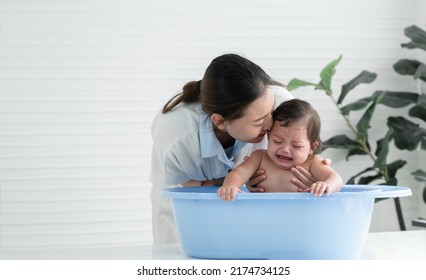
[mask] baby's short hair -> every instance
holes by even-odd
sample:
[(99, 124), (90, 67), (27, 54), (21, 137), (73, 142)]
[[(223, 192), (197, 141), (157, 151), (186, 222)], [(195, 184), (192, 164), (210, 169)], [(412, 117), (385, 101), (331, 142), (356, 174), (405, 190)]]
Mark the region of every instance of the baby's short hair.
[(320, 152), (322, 143), (320, 138), (321, 122), (320, 118), (317, 112), (310, 103), (300, 99), (295, 98), (290, 100), (282, 102), (273, 112), (273, 120), (280, 122), (281, 126), (286, 127), (290, 124), (300, 120), (307, 119), (307, 125), (308, 137), (312, 146), (315, 142), (318, 144), (314, 151), (314, 155)]

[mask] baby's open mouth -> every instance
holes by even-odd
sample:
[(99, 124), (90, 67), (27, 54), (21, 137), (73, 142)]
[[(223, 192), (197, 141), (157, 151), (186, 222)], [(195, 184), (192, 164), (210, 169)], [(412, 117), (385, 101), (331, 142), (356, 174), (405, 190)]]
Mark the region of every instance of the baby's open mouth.
[(279, 155), (277, 155), (277, 157), (279, 160), (286, 161), (290, 161), (293, 159), (290, 157)]

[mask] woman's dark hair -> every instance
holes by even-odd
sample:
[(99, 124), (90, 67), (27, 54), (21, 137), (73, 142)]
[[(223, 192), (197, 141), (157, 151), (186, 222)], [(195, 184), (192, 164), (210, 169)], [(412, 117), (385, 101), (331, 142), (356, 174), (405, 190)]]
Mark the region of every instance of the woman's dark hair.
[(262, 95), (265, 91), (267, 86), (272, 85), (284, 86), (273, 80), (264, 70), (254, 63), (247, 59), (235, 54), (225, 54), (214, 59), (207, 68), (202, 81), (193, 81), (189, 82), (183, 87), (183, 91), (175, 96), (167, 102), (163, 108), (163, 113), (167, 113), (182, 102), (189, 103), (200, 101), (205, 112), (210, 115), (214, 113), (220, 114), (225, 120), (233, 120), (241, 117), (246, 107)]
[(314, 150), (314, 154), (320, 153), (322, 144), (320, 137), (321, 123), (320, 118), (316, 110), (312, 106), (311, 104), (307, 102), (300, 99), (292, 99), (281, 103), (274, 111), (272, 115), (274, 121), (279, 121), (282, 127), (286, 127), (292, 123), (303, 119), (307, 119), (307, 124), (308, 138), (312, 144), (316, 142), (319, 144)]

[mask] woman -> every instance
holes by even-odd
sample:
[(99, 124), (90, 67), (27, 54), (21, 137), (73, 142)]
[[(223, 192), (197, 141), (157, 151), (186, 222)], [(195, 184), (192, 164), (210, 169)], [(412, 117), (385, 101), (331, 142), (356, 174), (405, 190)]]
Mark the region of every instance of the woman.
[[(266, 145), (266, 133), (272, 126), (272, 112), (280, 103), (293, 97), (282, 85), (271, 78), (256, 64), (236, 54), (225, 54), (214, 59), (206, 70), (202, 80), (189, 82), (183, 88), (183, 92), (170, 99), (153, 121), (152, 128), (153, 146), (151, 164), (151, 181), (153, 185), (151, 193), (154, 244), (178, 242), (178, 238), (169, 199), (161, 198), (161, 190), (171, 186), (207, 186), (222, 185), (224, 177), (247, 156), (253, 151)], [(308, 187), (314, 180), (306, 170), (294, 168), (295, 176), (294, 181), (302, 190)], [(250, 183), (254, 185), (267, 177), (260, 170), (253, 178)], [(258, 188), (251, 188), (250, 191), (263, 191)]]

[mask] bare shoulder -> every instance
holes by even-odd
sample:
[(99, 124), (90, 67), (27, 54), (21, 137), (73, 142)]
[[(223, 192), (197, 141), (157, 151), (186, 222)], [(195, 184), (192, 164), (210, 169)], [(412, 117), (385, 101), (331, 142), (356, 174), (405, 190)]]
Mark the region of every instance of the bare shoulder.
[(262, 156), (267, 155), (267, 150), (263, 149), (259, 149), (255, 151), (250, 155), (250, 157), (254, 156), (255, 157), (264, 157)]
[(254, 165), (259, 166), (263, 160), (264, 156), (265, 154), (266, 156), (266, 150), (260, 149), (251, 153), (249, 157), (246, 159), (244, 161), (241, 165), (244, 166), (252, 166)]
[(326, 169), (331, 167), (330, 166), (323, 163), (323, 159), (324, 160), (321, 156), (317, 155), (313, 155), (315, 156), (308, 158), (304, 164), (302, 165), (305, 169), (309, 170), (314, 167), (317, 168), (322, 168)]

